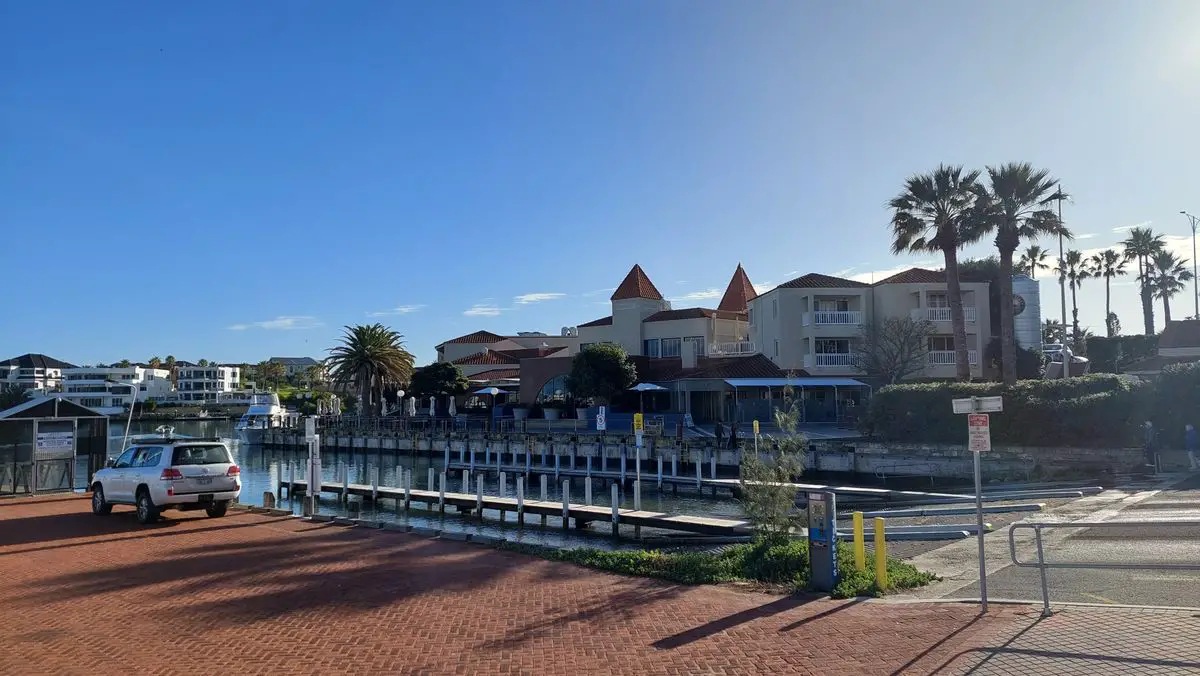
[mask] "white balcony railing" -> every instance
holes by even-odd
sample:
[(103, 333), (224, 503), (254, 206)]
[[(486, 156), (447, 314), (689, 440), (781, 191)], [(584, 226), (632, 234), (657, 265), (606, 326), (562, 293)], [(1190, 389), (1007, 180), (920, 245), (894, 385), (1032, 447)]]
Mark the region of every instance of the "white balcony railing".
[[(931, 307), (927, 308), (913, 309), (911, 315), (914, 320), (925, 320), (933, 322), (948, 322), (952, 321), (950, 307)], [(973, 322), (977, 321), (977, 308), (973, 306), (964, 306), (963, 310), (964, 314), (964, 320), (968, 322)]]
[(804, 357), (804, 364), (805, 368), (855, 368), (855, 354), (851, 353), (825, 353), (823, 354), (806, 354)]
[(862, 311), (816, 311), (814, 312), (805, 312), (802, 317), (802, 321), (804, 326), (815, 325), (860, 325), (862, 322)]
[(709, 345), (709, 356), (717, 357), (724, 356), (743, 356), (756, 354), (758, 351), (753, 341), (739, 341), (735, 342), (714, 342)]
[[(930, 351), (928, 354), (928, 362), (929, 366), (953, 366), (956, 364), (955, 351)], [(968, 350), (968, 361), (970, 365), (977, 365), (978, 361), (978, 352), (975, 350)]]

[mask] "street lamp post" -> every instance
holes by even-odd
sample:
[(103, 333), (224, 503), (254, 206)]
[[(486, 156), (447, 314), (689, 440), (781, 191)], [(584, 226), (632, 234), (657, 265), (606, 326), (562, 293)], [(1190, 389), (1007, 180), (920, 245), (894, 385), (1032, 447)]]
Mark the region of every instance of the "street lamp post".
[(129, 413), (126, 426), (124, 431), (124, 435), (121, 452), (125, 450), (130, 431), (133, 411), (136, 404), (136, 400), (138, 391), (138, 385), (132, 382), (128, 384), (105, 379), (105, 383), (109, 385), (128, 386), (132, 394), (132, 398), (130, 405)]
[[(1062, 342), (1066, 344), (1066, 328), (1067, 324), (1066, 299), (1066, 291), (1064, 267), (1064, 237), (1061, 231), (1063, 226), (1062, 215), (1062, 201), (1070, 198), (1060, 187), (1057, 192), (1048, 199), (1057, 201), (1058, 219), (1060, 230), (1058, 238), (1059, 242), (1059, 275), (1061, 310), (1061, 319), (1063, 330)], [(1108, 323), (1108, 318), (1106, 317), (1104, 322)]]
[(1193, 281), (1195, 308), (1195, 318), (1200, 320), (1200, 287), (1197, 286), (1198, 282), (1197, 257), (1196, 243), (1197, 229), (1200, 219), (1186, 211), (1181, 210), (1180, 213), (1189, 219), (1192, 234), (1193, 254), (1192, 260), (1193, 264)]

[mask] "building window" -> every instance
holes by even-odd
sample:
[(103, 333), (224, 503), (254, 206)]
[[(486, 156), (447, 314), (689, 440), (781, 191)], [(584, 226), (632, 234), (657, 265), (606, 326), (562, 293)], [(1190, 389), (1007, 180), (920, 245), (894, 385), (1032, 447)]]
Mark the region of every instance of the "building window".
[(684, 341), (693, 345), (694, 355), (697, 357), (706, 356), (706, 342), (703, 336), (693, 336), (691, 337), (684, 337)]
[(99, 408), (103, 406), (103, 398), (84, 397), (86, 398), (81, 398), (80, 402), (82, 406), (94, 408)]
[(646, 356), (655, 358), (660, 356), (660, 339), (644, 339), (643, 354)]
[(949, 308), (948, 295), (944, 293), (929, 293), (927, 296), (927, 304), (929, 308)]
[(954, 351), (953, 336), (931, 336), (929, 339), (929, 351), (934, 352), (947, 352)]
[(829, 300), (818, 300), (816, 310), (830, 312), (845, 312), (849, 311), (849, 301), (846, 299), (833, 299)]
[(814, 347), (817, 354), (850, 354), (849, 339), (816, 339)]
[(549, 401), (562, 401), (568, 398), (569, 392), (567, 385), (567, 375), (564, 374), (556, 376), (544, 384), (536, 399), (537, 403), (543, 403)]
[(666, 338), (661, 340), (661, 357), (681, 357), (681, 338)]

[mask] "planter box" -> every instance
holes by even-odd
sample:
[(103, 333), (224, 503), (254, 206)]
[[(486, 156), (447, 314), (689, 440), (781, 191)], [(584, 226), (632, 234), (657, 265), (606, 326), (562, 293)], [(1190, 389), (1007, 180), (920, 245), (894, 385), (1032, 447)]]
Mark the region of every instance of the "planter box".
[(561, 413), (559, 409), (544, 409), (544, 418), (547, 420), (560, 420), (560, 413)]

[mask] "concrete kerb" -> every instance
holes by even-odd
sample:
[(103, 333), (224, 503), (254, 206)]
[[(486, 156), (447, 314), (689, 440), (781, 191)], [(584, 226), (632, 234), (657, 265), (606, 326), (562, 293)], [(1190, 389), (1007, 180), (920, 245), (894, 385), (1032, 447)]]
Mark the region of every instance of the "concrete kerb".
[[(1051, 609), (1058, 607), (1063, 608), (1075, 607), (1120, 610), (1155, 611), (1164, 611), (1190, 613), (1200, 613), (1200, 608), (1183, 606), (1166, 606), (1098, 603), (1084, 602), (1060, 602), (1056, 601), (1051, 603)], [(869, 599), (871, 602), (896, 605), (919, 604), (937, 604), (941, 603), (952, 604), (979, 605), (979, 598), (940, 598), (912, 599), (883, 597)], [(1041, 600), (1029, 600), (998, 598), (988, 597), (989, 604), (996, 604), (1018, 606), (1028, 606), (1040, 613), (1041, 609)]]

